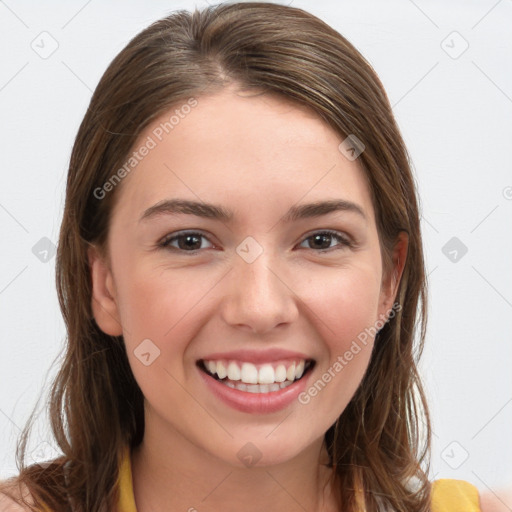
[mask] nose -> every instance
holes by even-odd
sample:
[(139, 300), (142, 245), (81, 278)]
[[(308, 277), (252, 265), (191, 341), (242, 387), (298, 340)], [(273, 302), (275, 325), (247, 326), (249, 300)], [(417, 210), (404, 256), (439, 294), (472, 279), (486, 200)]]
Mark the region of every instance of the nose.
[(224, 321), (231, 326), (254, 333), (263, 334), (268, 333), (277, 327), (282, 327), (298, 319), (297, 296), (289, 282), (289, 275), (276, 263), (276, 259), (267, 257), (264, 253), (250, 264), (240, 258), (235, 261), (233, 269), (229, 276), (221, 311)]

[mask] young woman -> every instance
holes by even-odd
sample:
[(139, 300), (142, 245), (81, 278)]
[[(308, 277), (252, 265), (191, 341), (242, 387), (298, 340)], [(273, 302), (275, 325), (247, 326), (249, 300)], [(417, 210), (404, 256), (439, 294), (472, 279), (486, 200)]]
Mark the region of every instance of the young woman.
[[(484, 510), (475, 487), (463, 481), (428, 481), (429, 416), (416, 366), (422, 348), (426, 323), (426, 285), (416, 190), (406, 150), (381, 83), (369, 64), (345, 38), (314, 16), (295, 8), (259, 2), (215, 6), (192, 14), (181, 11), (155, 23), (134, 38), (112, 62), (97, 87), (75, 141), (70, 164), (57, 261), (58, 293), (68, 332), (67, 355), (52, 389), (50, 407), (53, 433), (63, 455), (58, 459), (22, 468), (18, 478), (4, 483), (0, 510), (91, 511), (350, 511)], [(28, 424), (18, 450), (23, 461), (29, 428)]]

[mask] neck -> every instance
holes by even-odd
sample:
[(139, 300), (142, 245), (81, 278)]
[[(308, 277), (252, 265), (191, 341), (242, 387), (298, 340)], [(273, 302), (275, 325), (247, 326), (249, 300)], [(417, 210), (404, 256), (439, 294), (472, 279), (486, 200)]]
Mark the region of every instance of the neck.
[(133, 491), (138, 512), (180, 511), (197, 512), (241, 510), (249, 512), (261, 511), (270, 512), (286, 510), (292, 512), (316, 511), (329, 512), (337, 509), (330, 481), (332, 471), (325, 466), (327, 454), (322, 439), (316, 442), (294, 458), (284, 463), (263, 467), (242, 467), (234, 466), (203, 451), (168, 426), (151, 423), (147, 424), (143, 441), (132, 453)]

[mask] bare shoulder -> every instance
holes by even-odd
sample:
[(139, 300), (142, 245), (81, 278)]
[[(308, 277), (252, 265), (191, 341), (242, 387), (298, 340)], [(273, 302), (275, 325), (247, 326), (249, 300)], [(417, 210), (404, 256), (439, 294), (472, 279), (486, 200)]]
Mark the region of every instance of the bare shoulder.
[(510, 512), (512, 509), (512, 486), (511, 488), (498, 490), (496, 492), (488, 491), (480, 491), (480, 504), (481, 512)]
[[(26, 512), (31, 510), (27, 505), (20, 504), (13, 500), (10, 496), (14, 496), (18, 500), (21, 496), (19, 487), (15, 479), (7, 481), (0, 481), (0, 512)], [(26, 487), (22, 486), (22, 492), (24, 497), (29, 503), (33, 504), (33, 500), (28, 497), (29, 493)]]
[(26, 506), (21, 505), (5, 495), (6, 494), (0, 494), (0, 512), (29, 512), (30, 508)]

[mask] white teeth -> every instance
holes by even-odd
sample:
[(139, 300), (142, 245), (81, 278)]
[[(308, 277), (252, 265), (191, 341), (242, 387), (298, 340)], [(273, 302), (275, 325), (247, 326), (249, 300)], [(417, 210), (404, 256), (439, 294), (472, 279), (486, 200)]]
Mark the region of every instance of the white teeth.
[(303, 360), (301, 361), (300, 361), (295, 370), (295, 379), (299, 379), (303, 375), (305, 367), (305, 361)]
[(206, 361), (206, 365), (211, 374), (215, 374), (216, 373), (217, 365), (215, 361)]
[(288, 368), (286, 376), (287, 380), (293, 381), (295, 378), (295, 362), (293, 362), (289, 368)]
[(230, 362), (228, 366), (227, 373), (227, 375), (230, 380), (237, 381), (241, 379), (241, 372), (239, 366), (234, 362)]
[(278, 383), (284, 382), (286, 380), (287, 374), (286, 368), (282, 363), (280, 366), (279, 364), (275, 371), (275, 382)]
[(294, 361), (288, 365), (281, 363), (277, 365), (268, 363), (264, 364), (258, 368), (257, 366), (250, 362), (239, 363), (235, 361), (217, 360), (204, 360), (205, 368), (213, 375), (217, 375), (219, 380), (227, 378), (230, 382), (228, 385), (237, 389), (243, 388), (244, 391), (265, 393), (282, 389), (284, 384), (288, 385), (301, 378), (305, 372), (306, 364), (306, 360)]
[(280, 383), (266, 384), (253, 384), (247, 385), (243, 383), (234, 383), (227, 381), (220, 381), (229, 387), (242, 391), (253, 393), (255, 394), (260, 393), (264, 393), (275, 392), (285, 388), (292, 384), (292, 382), (288, 381)]
[(243, 363), (241, 370), (241, 380), (248, 384), (258, 384), (258, 371), (255, 365), (251, 363)]
[(223, 363), (221, 361), (217, 361), (217, 365), (216, 372), (220, 380), (226, 377), (227, 375), (227, 370)]
[(275, 375), (273, 367), (269, 364), (265, 364), (260, 368), (258, 376), (258, 382), (261, 384), (270, 384), (275, 382)]

